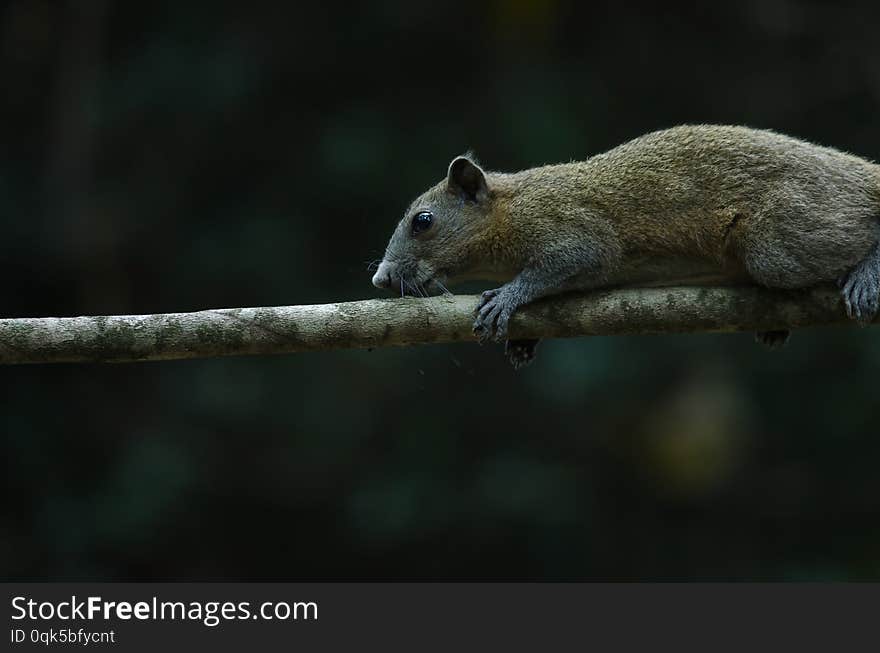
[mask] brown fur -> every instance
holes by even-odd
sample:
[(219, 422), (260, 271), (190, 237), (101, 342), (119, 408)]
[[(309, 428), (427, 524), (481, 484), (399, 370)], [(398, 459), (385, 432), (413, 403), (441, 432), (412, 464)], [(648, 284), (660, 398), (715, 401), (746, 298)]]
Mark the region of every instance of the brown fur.
[(561, 233), (588, 232), (595, 238), (596, 225), (588, 225), (570, 217), (583, 207), (605, 227), (601, 246), (624, 253), (615, 269), (629, 273), (627, 263), (648, 257), (692, 259), (716, 265), (720, 271), (735, 275), (742, 269), (760, 283), (790, 287), (832, 280), (863, 258), (877, 238), (880, 209), (880, 168), (863, 159), (770, 132), (736, 127), (694, 126), (651, 133), (584, 162), (546, 166), (510, 175), (489, 173), (489, 188), (497, 189), (485, 234), (496, 235), (495, 225), (505, 213), (507, 250), (519, 268), (529, 258), (540, 255), (542, 244), (559, 240)]

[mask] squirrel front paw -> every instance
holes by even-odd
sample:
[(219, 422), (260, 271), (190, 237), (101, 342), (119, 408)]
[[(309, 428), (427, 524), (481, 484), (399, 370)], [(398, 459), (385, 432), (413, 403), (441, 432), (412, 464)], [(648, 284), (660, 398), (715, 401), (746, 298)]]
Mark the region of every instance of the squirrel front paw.
[(482, 344), (493, 339), (499, 342), (507, 339), (508, 324), (511, 317), (520, 303), (515, 300), (507, 285), (500, 288), (483, 292), (475, 310), (476, 318), (472, 330)]

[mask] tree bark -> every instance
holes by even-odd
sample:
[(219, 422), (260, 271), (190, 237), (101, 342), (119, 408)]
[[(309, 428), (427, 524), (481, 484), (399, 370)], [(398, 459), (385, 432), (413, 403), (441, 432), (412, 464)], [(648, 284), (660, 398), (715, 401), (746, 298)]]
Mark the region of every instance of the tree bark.
[[(477, 295), (427, 298), (378, 299), (318, 305), (223, 309), (153, 315), (0, 319), (0, 364), (82, 362), (126, 362), (245, 355), (259, 355), (450, 342), (474, 342), (471, 330)], [(520, 309), (511, 321), (510, 333), (513, 338), (550, 338), (603, 335), (757, 331), (853, 323), (846, 315), (838, 292), (829, 289), (783, 292), (754, 287), (672, 287), (620, 289), (586, 294), (552, 297)]]

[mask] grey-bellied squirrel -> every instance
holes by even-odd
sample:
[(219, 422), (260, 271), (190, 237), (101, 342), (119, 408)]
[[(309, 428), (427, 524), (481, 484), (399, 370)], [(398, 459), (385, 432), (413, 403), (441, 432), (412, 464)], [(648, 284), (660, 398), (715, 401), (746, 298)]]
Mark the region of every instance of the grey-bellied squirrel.
[[(502, 282), (500, 287), (482, 293), (473, 329), (482, 339), (506, 340), (509, 320), (517, 308), (541, 297), (571, 290), (626, 285), (712, 284), (751, 281), (768, 287), (792, 289), (837, 280), (849, 315), (861, 321), (873, 320), (880, 302), (880, 166), (862, 158), (769, 131), (735, 126), (692, 125), (652, 132), (584, 161), (539, 167), (514, 173), (486, 172), (469, 154), (452, 160), (445, 178), (414, 201), (395, 230), (372, 280), (377, 288), (398, 287), (410, 294), (435, 293), (450, 283), (474, 279)], [(517, 367), (533, 359), (536, 340), (507, 341), (506, 353)], [(758, 339), (772, 346), (785, 341), (785, 331), (758, 334)]]

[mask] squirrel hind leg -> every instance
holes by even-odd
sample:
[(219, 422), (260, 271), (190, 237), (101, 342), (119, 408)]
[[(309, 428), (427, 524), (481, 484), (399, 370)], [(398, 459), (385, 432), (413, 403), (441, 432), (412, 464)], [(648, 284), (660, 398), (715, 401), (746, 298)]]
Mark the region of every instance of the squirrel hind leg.
[(507, 340), (505, 346), (505, 353), (508, 359), (515, 369), (519, 369), (529, 364), (534, 360), (536, 353), (536, 348), (539, 342), (539, 339), (522, 339), (520, 340)]
[(777, 350), (784, 346), (789, 340), (791, 333), (789, 330), (772, 330), (770, 331), (761, 331), (755, 333), (755, 340), (766, 347), (771, 350)]
[(872, 322), (880, 308), (880, 241), (873, 246), (868, 255), (838, 281), (848, 316), (863, 324)]

